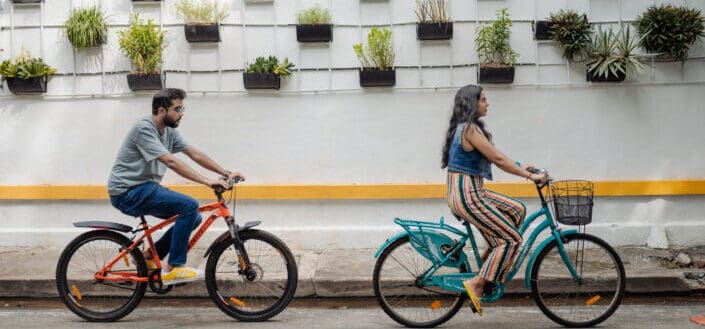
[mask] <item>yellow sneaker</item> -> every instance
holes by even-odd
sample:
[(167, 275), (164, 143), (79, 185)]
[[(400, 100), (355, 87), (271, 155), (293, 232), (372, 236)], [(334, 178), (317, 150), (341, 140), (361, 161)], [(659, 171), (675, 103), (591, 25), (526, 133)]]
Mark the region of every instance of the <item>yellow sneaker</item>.
[(195, 281), (199, 280), (203, 278), (203, 273), (201, 270), (183, 266), (175, 267), (168, 273), (162, 272), (161, 278), (163, 285), (171, 285), (179, 283)]

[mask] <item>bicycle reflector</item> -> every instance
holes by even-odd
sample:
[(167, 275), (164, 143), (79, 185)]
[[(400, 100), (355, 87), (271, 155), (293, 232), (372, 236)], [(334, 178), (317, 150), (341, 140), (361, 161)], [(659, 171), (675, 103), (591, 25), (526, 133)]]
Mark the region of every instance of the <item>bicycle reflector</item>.
[(76, 285), (72, 285), (71, 287), (74, 294), (79, 301), (81, 301), (82, 300), (82, 296)]
[(586, 305), (590, 306), (598, 302), (601, 298), (600, 294), (595, 296), (586, 301)]
[(430, 308), (433, 310), (435, 310), (441, 307), (442, 305), (440, 300), (436, 300), (431, 303)]
[(239, 299), (234, 297), (231, 297), (230, 300), (233, 304), (235, 304), (240, 307), (245, 307), (245, 303)]

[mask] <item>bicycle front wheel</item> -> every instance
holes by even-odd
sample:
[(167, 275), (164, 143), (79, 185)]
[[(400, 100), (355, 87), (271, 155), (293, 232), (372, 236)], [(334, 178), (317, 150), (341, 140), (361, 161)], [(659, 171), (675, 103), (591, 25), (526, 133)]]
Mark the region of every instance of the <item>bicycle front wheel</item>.
[(293, 255), (287, 246), (279, 239), (268, 232), (257, 230), (248, 230), (239, 233), (250, 261), (250, 271), (243, 271), (240, 266), (240, 256), (234, 247), (232, 239), (228, 238), (220, 242), (211, 253), (208, 259), (206, 267), (206, 283), (209, 294), (216, 305), (228, 315), (241, 321), (264, 321), (283, 311), (292, 299), (296, 289), (298, 277), (296, 263)]
[[(435, 327), (451, 319), (460, 309), (466, 296), (456, 292), (451, 292), (438, 287), (431, 287), (423, 286), (418, 282), (423, 273), (434, 265), (433, 263), (418, 253), (411, 244), (408, 236), (397, 240), (383, 250), (376, 263), (373, 274), (373, 287), (378, 302), (386, 314), (398, 323), (408, 327), (421, 328)], [(435, 273), (440, 274), (467, 272), (466, 266), (462, 265), (458, 268), (442, 267)]]
[(147, 269), (143, 256), (139, 250), (133, 249), (117, 262), (105, 273), (106, 277), (117, 280), (96, 280), (95, 275), (105, 266), (119, 255), (122, 250), (130, 246), (131, 241), (121, 234), (112, 231), (102, 230), (98, 230), (85, 233), (74, 239), (61, 254), (56, 271), (56, 284), (61, 299), (72, 312), (89, 321), (103, 322), (108, 321), (115, 321), (127, 315), (138, 305), (145, 293), (147, 282), (131, 282), (120, 279), (124, 275), (147, 277)]
[(568, 269), (559, 252), (557, 242), (553, 241), (544, 248), (538, 255), (532, 268), (531, 277), (532, 296), (543, 313), (555, 322), (568, 327), (590, 327), (601, 323), (614, 313), (621, 303), (626, 281), (624, 267), (620, 257), (612, 247), (600, 238), (587, 234), (573, 234), (564, 238), (563, 244), (569, 260), (581, 279), (577, 282)]

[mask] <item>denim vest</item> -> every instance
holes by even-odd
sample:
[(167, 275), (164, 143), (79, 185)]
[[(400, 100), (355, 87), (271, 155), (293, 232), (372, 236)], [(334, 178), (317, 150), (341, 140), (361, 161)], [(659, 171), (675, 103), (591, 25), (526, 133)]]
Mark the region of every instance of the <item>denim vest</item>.
[(448, 171), (464, 173), (475, 176), (479, 176), (492, 181), (491, 163), (485, 156), (475, 149), (469, 152), (465, 151), (462, 146), (461, 139), (466, 124), (464, 123), (457, 126), (449, 151)]

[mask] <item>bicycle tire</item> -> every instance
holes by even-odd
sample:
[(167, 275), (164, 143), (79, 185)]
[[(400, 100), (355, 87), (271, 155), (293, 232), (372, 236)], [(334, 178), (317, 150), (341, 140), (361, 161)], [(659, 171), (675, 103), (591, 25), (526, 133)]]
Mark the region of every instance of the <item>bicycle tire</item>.
[[(373, 287), (377, 301), (386, 314), (402, 326), (417, 328), (428, 328), (440, 325), (451, 319), (461, 308), (466, 297), (463, 293), (449, 292), (436, 287), (437, 291), (433, 291), (430, 287), (424, 288), (418, 286), (416, 280), (420, 274), (431, 266), (431, 262), (419, 254), (410, 244), (408, 235), (395, 241), (384, 249), (378, 258), (373, 271)], [(403, 247), (402, 252), (409, 255), (404, 256), (417, 266), (412, 270), (408, 264), (402, 264), (393, 253)], [(392, 300), (396, 295), (410, 290), (412, 296), (406, 295), (398, 297), (399, 305), (392, 305)], [(433, 319), (422, 320), (409, 318), (413, 315), (425, 315), (435, 315)], [(393, 265), (386, 267), (386, 262), (390, 257), (398, 263), (399, 269)], [(464, 264), (454, 270), (464, 273), (468, 271)], [(422, 312), (418, 311), (420, 307), (427, 307), (432, 311)], [(403, 314), (406, 309), (411, 311), (409, 315)], [(422, 262), (428, 266), (418, 266), (419, 262)], [(437, 293), (430, 298), (428, 292)], [(383, 271), (388, 272), (389, 276), (382, 274)], [(451, 269), (446, 266), (442, 269)], [(389, 294), (385, 293), (389, 289)], [(446, 300), (441, 302), (441, 298)]]
[[(604, 321), (612, 315), (621, 304), (626, 282), (624, 266), (617, 252), (603, 240), (592, 235), (580, 233), (564, 237), (564, 246), (576, 270), (582, 278), (580, 283), (575, 282), (558, 253), (557, 242), (553, 241), (541, 250), (536, 259), (531, 272), (531, 282), (532, 296), (543, 313), (554, 322), (569, 327), (592, 327)], [(558, 306), (559, 302), (573, 303), (569, 306)], [(588, 243), (592, 248), (585, 247)]]
[[(232, 238), (229, 237), (219, 243), (212, 251), (208, 259), (206, 267), (206, 284), (209, 295), (215, 304), (226, 314), (240, 321), (249, 322), (264, 321), (277, 315), (285, 309), (293, 297), (297, 287), (298, 279), (297, 267), (294, 256), (284, 242), (270, 233), (259, 230), (247, 230), (239, 233), (250, 259), (251, 265), (257, 273), (257, 277), (251, 280), (239, 273), (239, 267), (238, 255), (233, 246)], [(268, 247), (266, 251), (257, 247)], [(272, 264), (271, 266), (263, 267), (264, 264)]]
[[(115, 321), (131, 313), (137, 306), (143, 298), (147, 286), (147, 282), (128, 282), (112, 284), (94, 281), (93, 275), (118, 255), (121, 249), (129, 247), (133, 241), (118, 233), (106, 230), (95, 230), (84, 233), (72, 240), (62, 253), (59, 259), (56, 270), (56, 283), (60, 298), (71, 311), (86, 320), (93, 322), (110, 322)], [(137, 249), (132, 249), (125, 259), (113, 265), (113, 269), (135, 271), (141, 277), (147, 277), (147, 268), (142, 253)]]

